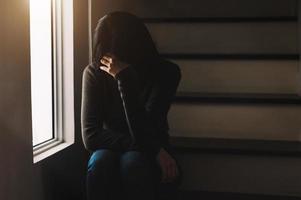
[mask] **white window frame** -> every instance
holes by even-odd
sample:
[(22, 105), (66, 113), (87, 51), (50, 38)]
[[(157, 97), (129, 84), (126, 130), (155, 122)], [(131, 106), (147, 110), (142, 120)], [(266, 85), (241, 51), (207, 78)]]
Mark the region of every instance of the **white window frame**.
[(52, 0), (52, 6), (53, 46), (53, 85), (54, 127), (54, 139), (48, 141), (34, 147), (33, 150), (33, 162), (36, 163), (66, 148), (74, 143), (74, 57), (73, 48), (74, 50), (73, 29), (73, 0)]

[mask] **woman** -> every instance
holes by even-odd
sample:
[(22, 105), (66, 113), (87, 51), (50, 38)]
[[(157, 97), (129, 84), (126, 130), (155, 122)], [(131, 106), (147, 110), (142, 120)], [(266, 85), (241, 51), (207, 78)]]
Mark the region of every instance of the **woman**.
[(181, 78), (180, 68), (175, 64), (160, 57), (149, 33), (142, 20), (129, 13), (119, 11), (110, 13), (100, 19), (94, 32), (93, 45), (93, 62), (84, 69), (83, 76), (81, 121), (82, 125), (82, 136), (85, 147), (92, 154), (88, 163), (87, 182), (87, 195), (89, 200), (99, 199), (103, 200), (110, 199), (138, 199), (151, 200), (161, 198), (169, 199), (178, 197), (177, 188), (181, 183), (182, 170), (173, 156), (169, 141), (167, 114)]

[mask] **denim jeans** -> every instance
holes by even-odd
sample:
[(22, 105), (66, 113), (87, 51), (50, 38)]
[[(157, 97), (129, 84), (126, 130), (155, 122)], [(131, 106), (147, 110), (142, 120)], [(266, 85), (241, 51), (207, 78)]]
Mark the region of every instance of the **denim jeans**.
[(144, 152), (132, 150), (131, 151), (121, 152), (114, 151), (107, 149), (101, 149), (94, 152), (91, 156), (88, 163), (86, 186), (88, 200), (145, 200), (161, 200), (178, 199), (179, 195), (178, 187), (181, 181), (182, 171), (178, 164), (180, 175), (175, 182), (165, 183), (160, 182), (161, 176), (161, 170), (155, 159), (148, 154)]

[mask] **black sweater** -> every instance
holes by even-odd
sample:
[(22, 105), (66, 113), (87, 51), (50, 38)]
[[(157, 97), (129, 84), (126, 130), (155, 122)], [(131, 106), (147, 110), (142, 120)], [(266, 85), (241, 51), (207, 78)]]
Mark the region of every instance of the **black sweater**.
[(175, 95), (177, 88), (181, 78), (181, 71), (178, 65), (164, 59), (155, 61), (142, 63), (139, 65), (131, 65), (118, 73), (115, 78), (106, 72), (96, 67), (89, 65), (83, 70), (82, 91), (81, 118), (82, 138), (86, 149), (91, 152), (102, 148), (121, 151), (131, 150), (136, 149), (143, 150), (156, 155), (162, 146), (169, 152), (169, 127), (167, 117), (168, 111)]

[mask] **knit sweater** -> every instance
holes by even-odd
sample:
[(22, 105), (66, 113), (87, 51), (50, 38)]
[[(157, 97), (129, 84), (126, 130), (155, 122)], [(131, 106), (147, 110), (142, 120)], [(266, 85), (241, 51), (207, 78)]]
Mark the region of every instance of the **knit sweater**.
[(120, 151), (135, 150), (146, 151), (156, 156), (162, 147), (168, 151), (170, 150), (167, 115), (174, 97), (181, 78), (181, 71), (178, 65), (170, 61), (164, 59), (160, 59), (156, 61), (150, 61), (134, 65), (130, 65), (116, 74), (115, 78), (106, 72), (92, 65), (86, 66), (83, 72), (82, 87), (81, 121), (82, 135), (83, 142), (86, 149), (91, 152), (102, 148)]

